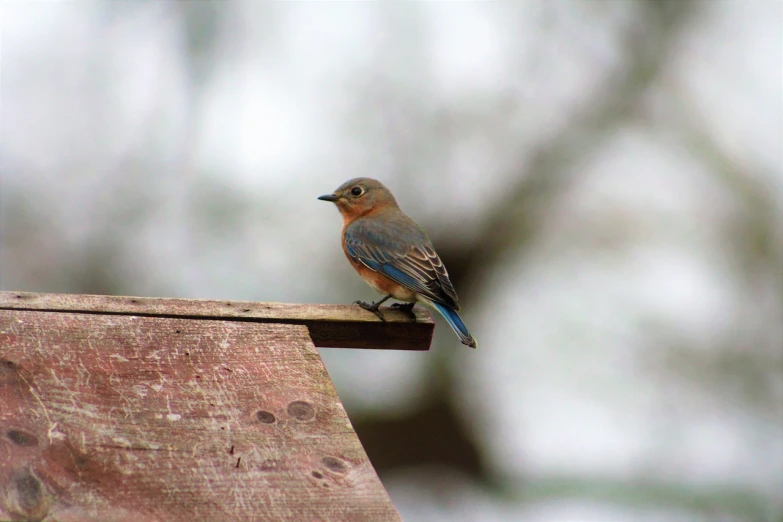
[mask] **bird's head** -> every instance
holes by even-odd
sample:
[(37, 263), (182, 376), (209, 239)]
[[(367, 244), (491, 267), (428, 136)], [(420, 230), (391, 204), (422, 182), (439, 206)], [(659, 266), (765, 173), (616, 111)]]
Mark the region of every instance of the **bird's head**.
[(369, 178), (354, 178), (344, 183), (331, 194), (321, 195), (318, 199), (335, 203), (345, 220), (352, 220), (367, 214), (374, 210), (378, 210), (392, 206), (396, 207), (397, 203), (390, 191), (379, 181)]

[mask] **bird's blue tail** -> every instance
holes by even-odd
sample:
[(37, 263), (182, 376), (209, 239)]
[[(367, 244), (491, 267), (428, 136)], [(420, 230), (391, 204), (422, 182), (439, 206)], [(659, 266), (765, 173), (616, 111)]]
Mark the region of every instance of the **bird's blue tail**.
[(456, 311), (440, 303), (432, 302), (432, 306), (440, 313), (459, 337), (462, 343), (473, 348), (477, 348), (477, 343), (471, 335), (466, 326)]

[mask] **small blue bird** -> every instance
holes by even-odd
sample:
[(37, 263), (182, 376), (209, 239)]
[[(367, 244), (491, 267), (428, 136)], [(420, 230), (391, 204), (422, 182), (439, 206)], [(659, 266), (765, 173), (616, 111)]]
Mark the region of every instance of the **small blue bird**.
[(411, 304), (395, 306), (411, 311), (417, 301), (425, 304), (440, 312), (464, 345), (476, 348), (477, 344), (457, 312), (460, 308), (457, 295), (444, 266), (425, 231), (401, 211), (393, 195), (381, 182), (369, 178), (356, 178), (346, 182), (333, 193), (321, 196), (317, 199), (335, 203), (343, 217), (342, 245), (347, 258), (355, 269), (370, 286), (385, 297), (371, 304), (360, 301), (354, 303), (384, 319), (379, 309), (380, 304), (392, 297)]

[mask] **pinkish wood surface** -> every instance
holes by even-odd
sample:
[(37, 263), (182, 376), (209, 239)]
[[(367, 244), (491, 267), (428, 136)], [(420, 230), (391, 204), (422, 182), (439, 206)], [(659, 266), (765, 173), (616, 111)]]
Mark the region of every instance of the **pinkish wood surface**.
[(14, 310), (0, 310), (0, 520), (113, 521), (191, 521), (276, 520), (309, 521), (387, 521), (400, 519), (359, 442), (304, 325), (234, 321)]
[(64, 294), (52, 294), (0, 291), (0, 309), (78, 312), (146, 316), (200, 318), (269, 323), (301, 324), (307, 326), (315, 347), (369, 348), (375, 349), (428, 350), (431, 343), (434, 327), (430, 313), (425, 309), (418, 307), (414, 309), (416, 321), (408, 313), (389, 307), (380, 307), (388, 321), (382, 322), (372, 313), (353, 305), (298, 304), (229, 301)]

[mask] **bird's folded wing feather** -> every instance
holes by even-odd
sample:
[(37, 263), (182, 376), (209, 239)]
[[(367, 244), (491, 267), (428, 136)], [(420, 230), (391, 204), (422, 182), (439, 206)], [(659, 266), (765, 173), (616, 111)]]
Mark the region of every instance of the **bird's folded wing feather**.
[(434, 301), (459, 310), (458, 298), (444, 266), (426, 234), (405, 215), (395, 220), (359, 219), (345, 229), (345, 247), (349, 256), (372, 270), (385, 275), (396, 282)]

